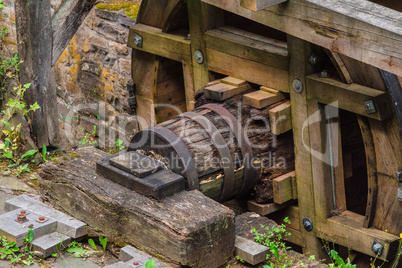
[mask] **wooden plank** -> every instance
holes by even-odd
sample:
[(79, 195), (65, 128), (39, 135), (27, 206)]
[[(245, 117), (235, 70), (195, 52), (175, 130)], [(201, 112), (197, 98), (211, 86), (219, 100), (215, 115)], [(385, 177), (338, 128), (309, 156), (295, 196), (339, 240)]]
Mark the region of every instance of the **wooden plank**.
[(79, 28), (89, 12), (90, 12), (97, 2), (96, 0), (64, 0), (59, 7), (52, 16), (52, 21), (53, 35), (52, 40), (53, 44), (52, 49), (52, 66), (54, 66), (61, 55)]
[(255, 11), (263, 10), (263, 9), (288, 1), (286, 0), (241, 0), (240, 3), (242, 7)]
[(298, 197), (294, 195), (294, 191), (293, 189), (294, 185), (293, 180), (294, 180), (296, 175), (295, 171), (282, 175), (272, 180), (273, 186), (274, 202), (278, 204), (282, 204), (290, 200), (298, 199), (296, 198)]
[(284, 133), (292, 129), (291, 103), (292, 102), (288, 101), (276, 107), (275, 107), (269, 111), (270, 124), (271, 128), (271, 132), (276, 135), (279, 135)]
[(289, 92), (288, 71), (278, 69), (259, 63), (240, 58), (207, 48), (208, 66), (209, 70), (246, 80), (246, 81), (269, 87), (284, 92)]
[(212, 85), (211, 85), (204, 88), (204, 93), (205, 97), (209, 98), (214, 100), (221, 101), (225, 100), (249, 89), (250, 89), (250, 85), (247, 83), (243, 83), (243, 84), (239, 86), (235, 86), (225, 83), (220, 83)]
[(388, 255), (397, 249), (398, 241), (399, 237), (384, 231), (372, 228), (364, 228), (363, 226), (364, 216), (348, 211), (346, 211), (339, 215), (329, 218), (326, 224), (318, 227), (319, 229), (318, 236), (323, 239), (330, 241), (371, 256), (375, 257), (376, 255), (372, 250), (372, 246), (375, 239), (384, 246), (382, 255), (377, 258), (382, 259), (391, 259), (395, 256)]
[(345, 65), (342, 59), (338, 53), (325, 49), (325, 51), (333, 64), (337, 70), (337, 72), (339, 75), (343, 83), (349, 84), (353, 83), (353, 81), (350, 74)]
[[(371, 88), (356, 84), (345, 84), (333, 78), (319, 78), (317, 74), (312, 74), (307, 77), (307, 85), (310, 89), (308, 95), (309, 99), (317, 98), (320, 103), (336, 105), (340, 108), (351, 112), (382, 121), (392, 117), (392, 110), (389, 109), (389, 102), (387, 94), (385, 92)], [(365, 107), (365, 102), (370, 100), (372, 100), (375, 106), (376, 112), (368, 114)]]
[[(241, 7), (239, 1), (215, 0), (201, 0), (204, 2), (255, 21), (291, 35), (300, 38), (323, 47), (366, 63), (398, 75), (402, 77), (402, 55), (399, 50), (402, 46), (402, 35), (381, 28), (359, 20), (354, 16), (350, 17), (346, 15), (325, 9), (315, 4), (309, 3), (304, 0), (291, 0), (286, 3), (286, 7), (278, 5), (256, 12), (252, 12), (248, 9)], [(394, 18), (392, 16), (386, 19), (389, 20)]]
[[(187, 62), (191, 62), (190, 40), (184, 40), (185, 34), (181, 34), (177, 32), (169, 33), (164, 33), (161, 29), (146, 25), (142, 24), (136, 24), (130, 28), (128, 40), (128, 46), (134, 49), (139, 50), (181, 62), (183, 61)], [(143, 47), (139, 47), (134, 44), (134, 35), (137, 34), (141, 36), (143, 41), (142, 46)]]
[(282, 93), (276, 94), (270, 93), (266, 91), (260, 90), (243, 95), (243, 100), (244, 104), (260, 109), (268, 106), (277, 102), (285, 99), (286, 98)]
[(289, 62), (286, 43), (281, 41), (255, 34), (229, 26), (226, 26), (205, 32), (205, 37), (206, 47), (215, 50), (248, 60), (258, 62), (273, 67), (284, 70), (288, 70)]
[(272, 213), (287, 207), (295, 203), (293, 202), (295, 201), (289, 201), (282, 204), (271, 203), (261, 204), (260, 204), (254, 201), (256, 200), (252, 200), (247, 202), (248, 208), (248, 210), (256, 213), (262, 216), (265, 216)]
[(154, 106), (154, 101), (150, 99), (143, 97), (139, 95), (136, 95), (136, 98), (137, 104), (136, 106), (137, 118), (140, 130), (144, 129), (148, 127), (153, 126), (156, 124), (156, 116)]
[(185, 88), (186, 104), (186, 108), (188, 112), (194, 109), (194, 103), (195, 105), (194, 98), (195, 91), (194, 88), (194, 83), (191, 63), (182, 62), (183, 74), (183, 76)]

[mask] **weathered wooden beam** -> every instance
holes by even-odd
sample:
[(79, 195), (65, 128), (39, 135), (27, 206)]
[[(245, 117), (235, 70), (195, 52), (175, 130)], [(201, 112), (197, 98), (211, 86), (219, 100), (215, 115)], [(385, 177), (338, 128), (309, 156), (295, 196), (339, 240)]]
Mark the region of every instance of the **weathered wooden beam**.
[[(400, 50), (402, 43), (402, 35), (367, 23), (350, 16), (325, 9), (315, 4), (309, 3), (304, 0), (289, 0), (286, 4), (273, 6), (257, 12), (253, 12), (241, 6), (240, 1), (234, 0), (230, 1), (224, 0), (201, 0), (204, 2), (276, 29), (318, 45), (390, 72), (402, 77), (402, 57)], [(389, 17), (389, 21), (395, 17)], [(397, 18), (394, 23), (398, 23)]]
[(273, 179), (273, 184), (274, 202), (278, 204), (282, 204), (290, 200), (298, 199), (297, 198), (296, 178), (296, 174), (293, 170), (293, 172), (288, 173)]
[(240, 3), (242, 7), (255, 11), (258, 11), (287, 1), (288, 0), (241, 0)]
[[(341, 109), (345, 110), (381, 121), (392, 117), (392, 110), (389, 109), (389, 101), (386, 92), (356, 84), (345, 84), (333, 78), (319, 78), (317, 74), (312, 74), (307, 77), (307, 86), (311, 89), (307, 92), (310, 99), (317, 98), (320, 103), (337, 105)], [(367, 101), (372, 101), (376, 110), (372, 112), (367, 112), (366, 109)]]
[(52, 66), (55, 64), (82, 23), (87, 15), (93, 7), (97, 2), (97, 0), (63, 0), (60, 6), (56, 11), (53, 16), (51, 21), (53, 30), (53, 34), (52, 61)]
[(288, 70), (289, 62), (286, 43), (281, 41), (275, 40), (271, 38), (265, 37), (229, 26), (225, 26), (212, 30), (205, 32), (205, 39), (206, 47), (224, 53), (252, 61), (258, 62), (269, 66), (283, 70)]
[(397, 247), (399, 237), (389, 233), (373, 228), (367, 228), (363, 227), (364, 216), (349, 211), (345, 211), (340, 215), (329, 218), (325, 224), (316, 227), (320, 229), (317, 233), (318, 237), (344, 246), (374, 257), (376, 256), (372, 249), (374, 240), (383, 245), (382, 254), (377, 258), (382, 259), (394, 258), (389, 253), (394, 253)]
[(260, 63), (248, 60), (211, 49), (207, 48), (208, 66), (209, 70), (246, 80), (246, 81), (262, 85), (284, 92), (289, 92), (288, 71), (278, 69)]
[(248, 204), (248, 210), (256, 213), (262, 216), (264, 216), (272, 213), (285, 208), (289, 206), (294, 204), (293, 200), (282, 204), (270, 203), (260, 204), (255, 201), (256, 200), (250, 200), (252, 201), (248, 201), (247, 206)]
[(48, 145), (57, 143), (58, 136), (57, 107), (57, 103), (56, 86), (52, 86), (51, 81), (52, 40), (51, 11), (50, 1), (46, 0), (39, 0), (35, 1), (25, 0), (17, 0), (15, 3), (16, 23), (18, 47), (19, 59), (21, 60), (19, 78), (21, 84), (33, 83), (25, 95), (26, 104), (31, 105), (36, 102), (40, 105), (40, 109), (31, 114), (32, 124), (32, 133), (36, 140), (38, 148)]
[(277, 93), (279, 94), (271, 93), (263, 90), (259, 90), (243, 95), (243, 100), (244, 104), (260, 109), (280, 101), (286, 98), (282, 93)]
[(228, 81), (228, 79), (223, 79), (222, 78), (221, 83), (217, 83), (212, 85), (206, 86), (204, 89), (204, 93), (205, 97), (219, 101), (222, 101), (234, 96), (251, 88), (249, 84), (244, 80), (237, 79), (235, 80), (242, 81), (241, 83), (229, 83), (224, 81)]
[[(160, 56), (181, 62), (191, 63), (191, 59), (190, 40), (185, 40), (185, 33), (164, 33), (161, 29), (146, 25), (142, 24), (136, 24), (130, 28), (128, 43), (128, 46), (134, 49), (142, 51)], [(141, 45), (135, 45), (134, 40), (135, 36), (139, 36), (142, 38)]]

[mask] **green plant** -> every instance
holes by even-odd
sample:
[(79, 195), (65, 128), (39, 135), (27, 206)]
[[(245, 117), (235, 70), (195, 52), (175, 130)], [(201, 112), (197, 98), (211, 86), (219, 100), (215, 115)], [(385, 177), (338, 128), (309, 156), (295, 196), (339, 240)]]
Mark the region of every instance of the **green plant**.
[(145, 264), (145, 268), (154, 268), (156, 264), (154, 260), (150, 259), (152, 260), (148, 260)]
[(16, 242), (8, 242), (7, 237), (2, 237), (0, 241), (1, 241), (1, 245), (2, 249), (0, 251), (1, 255), (1, 259), (7, 259), (11, 261), (11, 263), (20, 263), (24, 264), (28, 266), (32, 265), (35, 261), (40, 261), (35, 259), (36, 257), (35, 253), (32, 250), (32, 245), (30, 242), (34, 239), (33, 230), (29, 227), (27, 237), (23, 239), (24, 247), (21, 249), (16, 246)]
[(330, 266), (328, 267), (335, 268), (355, 268), (356, 266), (356, 265), (351, 263), (351, 261), (349, 257), (346, 259), (346, 262), (341, 258), (336, 250), (330, 250), (329, 255), (331, 259), (332, 263), (328, 265)]
[(102, 245), (104, 253), (106, 250), (106, 248), (108, 239), (105, 237), (105, 238), (101, 235), (99, 235), (99, 240), (101, 245)]
[(397, 265), (401, 255), (402, 255), (402, 233), (400, 233), (399, 244), (398, 249), (399, 247), (399, 251), (391, 268), (396, 268), (396, 264)]
[[(257, 232), (257, 230), (253, 227), (251, 231), (254, 233), (256, 242), (264, 245), (268, 247), (270, 251), (276, 262), (276, 263), (270, 260), (270, 255), (267, 255), (267, 260), (269, 261), (269, 265), (264, 265), (263, 268), (285, 267), (292, 263), (292, 259), (287, 259), (287, 251), (291, 247), (287, 247), (283, 240), (284, 237), (291, 235), (289, 232), (287, 232), (285, 224), (282, 223), (279, 227), (275, 226), (271, 227), (262, 225), (260, 226), (266, 231), (262, 234)], [(290, 222), (287, 216), (284, 220), (284, 223), (290, 223)]]
[(81, 244), (83, 243), (79, 243), (75, 241), (71, 242), (67, 248), (67, 252), (68, 252), (74, 255), (74, 257), (79, 258), (87, 257), (94, 254), (105, 253), (106, 249), (107, 242), (107, 238), (103, 238), (100, 234), (99, 239), (101, 244), (103, 248), (103, 251), (98, 250), (98, 249), (93, 239), (88, 239), (88, 244), (92, 247), (90, 248), (86, 247)]
[[(94, 129), (92, 133), (85, 133), (84, 137), (81, 139), (79, 143), (82, 144), (90, 144), (95, 145), (96, 143), (96, 138), (97, 129), (97, 125), (94, 125), (93, 127)], [(81, 130), (84, 131), (83, 127)]]

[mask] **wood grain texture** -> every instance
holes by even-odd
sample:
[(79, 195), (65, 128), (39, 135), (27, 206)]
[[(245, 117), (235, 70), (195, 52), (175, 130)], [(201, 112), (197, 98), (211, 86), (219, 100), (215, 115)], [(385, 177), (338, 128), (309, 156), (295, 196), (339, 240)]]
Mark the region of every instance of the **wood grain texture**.
[(292, 129), (291, 105), (290, 101), (288, 101), (270, 110), (269, 114), (271, 130), (273, 134), (278, 135), (282, 134)]
[(103, 152), (90, 146), (75, 151), (74, 155), (65, 155), (62, 164), (51, 162), (46, 163), (39, 172), (40, 176), (39, 182), (40, 192), (43, 198), (56, 207), (85, 222), (89, 225), (90, 233), (95, 234), (101, 230), (103, 235), (111, 241), (120, 244), (125, 244), (129, 243), (156, 256), (160, 255), (171, 262), (185, 266), (210, 267), (218, 267), (226, 262), (226, 258), (233, 255), (235, 233), (234, 214), (230, 209), (206, 197), (200, 191), (183, 191), (160, 202), (137, 193), (110, 181), (98, 175), (95, 171), (95, 162), (108, 155)]
[(278, 5), (256, 12), (250, 10), (240, 6), (239, 1), (215, 0), (201, 0), (204, 2), (231, 12), (305, 40), (331, 50), (393, 73), (402, 77), (402, 56), (399, 49), (402, 45), (402, 36), (398, 34), (359, 20), (356, 16), (352, 17), (323, 8), (315, 4), (306, 2), (305, 0), (290, 0), (285, 3)]
[(290, 172), (274, 179), (273, 180), (273, 186), (274, 202), (278, 204), (281, 204), (287, 202), (287, 201), (297, 199), (297, 195), (293, 194), (296, 192), (292, 188), (297, 185), (292, 181), (295, 180), (296, 174), (295, 172)]
[(249, 9), (254, 11), (258, 11), (263, 9), (271, 7), (271, 6), (279, 4), (288, 1), (286, 0), (240, 0), (241, 6)]
[(209, 70), (241, 79), (254, 83), (276, 89), (283, 92), (289, 92), (288, 75), (287, 71), (271, 67), (263, 64), (237, 57), (231, 55), (207, 48), (208, 66)]
[(98, 1), (95, 0), (63, 0), (59, 8), (55, 12), (52, 17), (53, 36), (52, 41), (53, 41), (52, 54), (52, 66), (56, 64), (57, 61), (69, 43), (72, 38), (75, 34), (88, 14)]

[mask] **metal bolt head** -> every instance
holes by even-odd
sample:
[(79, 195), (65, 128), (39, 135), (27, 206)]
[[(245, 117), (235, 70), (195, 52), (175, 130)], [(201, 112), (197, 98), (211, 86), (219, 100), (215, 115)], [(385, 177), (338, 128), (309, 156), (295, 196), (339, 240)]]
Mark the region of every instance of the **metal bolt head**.
[(38, 218), (38, 221), (44, 221), (45, 219), (46, 218), (42, 216)]
[(319, 61), (318, 56), (314, 53), (312, 54), (311, 54), (308, 60), (309, 63), (314, 66), (317, 65), (318, 61)]
[(369, 100), (364, 102), (365, 108), (367, 114), (371, 114), (376, 112), (376, 109), (374, 104), (372, 100)]
[(133, 42), (137, 47), (142, 48), (143, 38), (141, 36), (136, 33), (135, 32)]
[(400, 187), (399, 189), (398, 187), (397, 196), (400, 202), (401, 201), (402, 203), (402, 187)]
[(381, 256), (384, 246), (380, 243), (378, 241), (374, 240), (372, 247), (372, 250), (376, 255)]
[(299, 79), (295, 78), (294, 80), (293, 78), (292, 85), (292, 86), (295, 92), (300, 94), (303, 90), (303, 85), (301, 81)]
[(26, 214), (26, 211), (24, 210), (22, 210), (21, 209), (20, 214)]
[(194, 57), (195, 61), (199, 64), (202, 64), (204, 62), (204, 58), (202, 52), (199, 50), (195, 50), (194, 53)]
[(402, 167), (398, 167), (396, 174), (397, 178), (400, 183), (402, 183)]
[(185, 40), (191, 40), (191, 36), (189, 32), (185, 37)]
[(303, 227), (308, 231), (312, 231), (313, 227), (313, 224), (311, 220), (307, 217), (306, 216), (303, 220)]
[(134, 261), (133, 264), (134, 266), (138, 266), (140, 264), (136, 261)]

